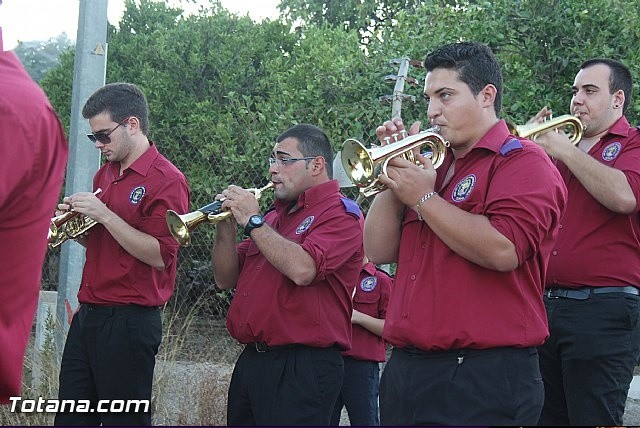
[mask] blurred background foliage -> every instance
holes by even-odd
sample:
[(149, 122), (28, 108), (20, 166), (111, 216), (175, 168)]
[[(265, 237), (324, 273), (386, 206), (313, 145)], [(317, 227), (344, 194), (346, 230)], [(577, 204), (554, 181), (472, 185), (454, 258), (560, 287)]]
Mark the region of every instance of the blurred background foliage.
[[(247, 16), (232, 15), (215, 0), (188, 15), (179, 7), (157, 0), (125, 0), (125, 12), (119, 24), (109, 26), (106, 82), (128, 81), (138, 84), (147, 95), (151, 112), (151, 138), (163, 153), (186, 174), (192, 189), (191, 210), (210, 203), (215, 195), (230, 184), (253, 188), (263, 185), (268, 179), (268, 158), (277, 135), (296, 123), (309, 122), (324, 128), (338, 151), (346, 138), (355, 138), (368, 144), (375, 141), (375, 127), (391, 117), (391, 107), (379, 101), (394, 89), (384, 77), (399, 73), (390, 60), (405, 57), (421, 61), (428, 52), (445, 43), (467, 40), (481, 41), (492, 47), (502, 64), (505, 81), (502, 117), (520, 125), (546, 104), (558, 115), (569, 113), (572, 82), (581, 62), (591, 57), (612, 57), (628, 64), (636, 81), (634, 88), (637, 97), (640, 59), (640, 8), (637, 3), (612, 0), (496, 0), (492, 1), (448, 0), (280, 0), (280, 19), (254, 22)], [(15, 50), (46, 92), (68, 130), (70, 117), (74, 46), (62, 37), (35, 45), (20, 44)], [(203, 226), (194, 233), (193, 245), (182, 249), (175, 301), (194, 303), (207, 296), (204, 315), (223, 320), (230, 295), (216, 290), (210, 267), (210, 249), (214, 228)], [(408, 124), (420, 119), (427, 128), (426, 105), (420, 93), (425, 71), (415, 66), (408, 73), (419, 81), (419, 86), (404, 88), (416, 101), (403, 103), (402, 116)], [(56, 253), (51, 254), (43, 275), (44, 289), (57, 289)], [(634, 99), (627, 114), (631, 124), (639, 124), (640, 104)], [(344, 188), (344, 193), (354, 199), (358, 196), (353, 188)], [(52, 51), (60, 54), (52, 64)], [(265, 196), (265, 208), (271, 198)]]

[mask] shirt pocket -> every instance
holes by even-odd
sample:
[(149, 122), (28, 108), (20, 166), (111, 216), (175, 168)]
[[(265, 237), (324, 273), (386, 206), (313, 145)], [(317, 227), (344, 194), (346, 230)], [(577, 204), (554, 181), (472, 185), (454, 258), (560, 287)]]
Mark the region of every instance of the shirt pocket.
[(353, 305), (354, 309), (366, 314), (377, 318), (379, 314), (378, 313), (378, 303), (380, 296), (379, 290), (377, 288), (373, 290), (367, 292), (360, 289), (361, 285), (360, 283), (356, 286), (357, 288), (356, 293), (353, 299)]

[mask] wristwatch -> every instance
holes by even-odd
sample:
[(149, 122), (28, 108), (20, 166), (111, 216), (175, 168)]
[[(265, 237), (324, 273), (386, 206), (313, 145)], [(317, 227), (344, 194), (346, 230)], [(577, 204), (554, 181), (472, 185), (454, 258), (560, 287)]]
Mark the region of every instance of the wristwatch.
[(260, 227), (263, 226), (264, 222), (264, 218), (260, 215), (252, 215), (249, 219), (248, 223), (245, 225), (244, 230), (244, 235), (248, 237), (249, 237), (252, 230)]

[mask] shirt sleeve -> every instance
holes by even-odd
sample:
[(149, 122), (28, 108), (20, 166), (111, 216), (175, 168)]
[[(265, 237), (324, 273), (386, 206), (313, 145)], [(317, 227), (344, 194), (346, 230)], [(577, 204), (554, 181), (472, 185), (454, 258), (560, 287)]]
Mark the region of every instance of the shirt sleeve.
[(345, 212), (343, 207), (339, 206), (322, 214), (313, 224), (306, 233), (304, 240), (301, 244), (303, 248), (314, 260), (316, 264), (317, 274), (314, 281), (321, 281), (334, 271), (343, 265), (345, 261), (349, 258), (363, 246), (362, 229), (362, 220)]
[(556, 227), (564, 210), (567, 196), (566, 187), (557, 169), (542, 150), (526, 149), (505, 157), (495, 170), (487, 196), (486, 205), (486, 213), (492, 225), (515, 245), (519, 262), (522, 263), (538, 252), (540, 244), (545, 240), (551, 228)]
[(163, 181), (162, 185), (158, 188), (153, 200), (146, 208), (141, 219), (140, 228), (141, 231), (157, 238), (160, 244), (161, 256), (166, 266), (174, 260), (179, 248), (179, 243), (174, 239), (169, 230), (166, 220), (166, 214), (167, 210), (171, 210), (181, 213), (187, 212), (189, 208), (189, 197), (190, 192), (186, 180), (182, 175), (174, 178)]

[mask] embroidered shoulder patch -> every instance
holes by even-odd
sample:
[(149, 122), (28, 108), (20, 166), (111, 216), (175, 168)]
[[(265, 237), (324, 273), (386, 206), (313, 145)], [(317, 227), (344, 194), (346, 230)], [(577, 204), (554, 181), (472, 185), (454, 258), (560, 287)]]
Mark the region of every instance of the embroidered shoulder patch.
[(129, 197), (130, 203), (134, 204), (138, 204), (146, 193), (146, 188), (143, 186), (138, 186), (132, 190)]

